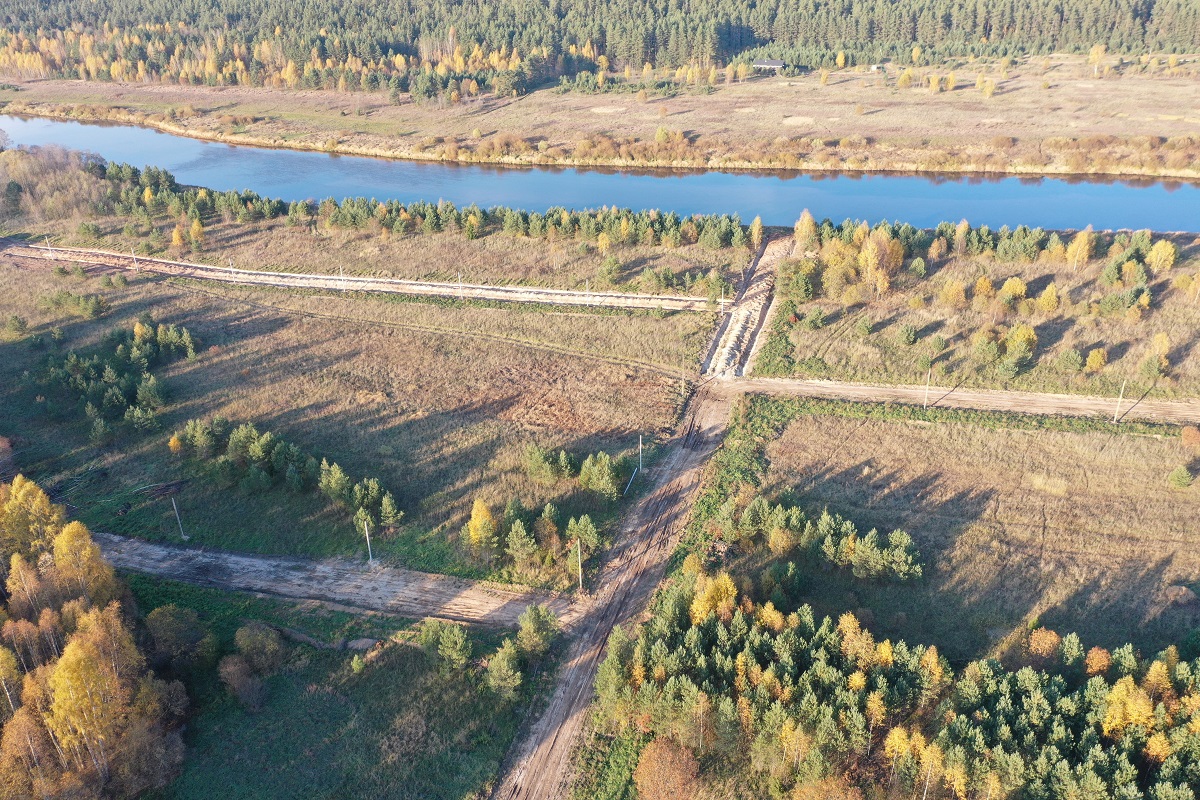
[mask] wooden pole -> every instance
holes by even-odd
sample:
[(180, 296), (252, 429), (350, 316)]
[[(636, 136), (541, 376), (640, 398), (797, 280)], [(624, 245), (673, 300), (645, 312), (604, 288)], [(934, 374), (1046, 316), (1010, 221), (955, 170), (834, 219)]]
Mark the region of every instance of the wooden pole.
[(1119, 396), (1113, 421), (1115, 424), (1119, 422), (1120, 410), (1127, 381), (1123, 381)]
[(180, 516), (174, 496), (172, 496), (171, 500), (174, 511), (181, 536), (184, 541), (188, 541), (188, 538), (183, 529)]
[(579, 574), (579, 592), (583, 592), (582, 554), (581, 539), (577, 539), (577, 563)]
[(643, 466), (643, 437), (640, 433), (639, 438), (639, 470), (641, 470)]
[(373, 557), (370, 540), (368, 521), (364, 517), (363, 524), (364, 534), (366, 538), (369, 559), (368, 560), (369, 565), (373, 563)]
[(930, 367), (927, 374), (927, 379), (924, 396), (923, 406), (923, 410), (927, 410), (932, 372), (932, 368)]

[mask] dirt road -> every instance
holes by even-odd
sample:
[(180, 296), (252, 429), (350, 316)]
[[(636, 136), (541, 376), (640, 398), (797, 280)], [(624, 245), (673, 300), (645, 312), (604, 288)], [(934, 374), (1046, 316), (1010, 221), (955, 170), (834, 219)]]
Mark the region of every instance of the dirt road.
[(176, 277), (182, 277), (238, 284), (340, 291), (355, 291), (446, 298), (609, 308), (705, 312), (714, 310), (707, 300), (677, 295), (642, 295), (605, 292), (589, 292), (522, 286), (501, 286), (413, 281), (398, 279), (284, 273), (216, 267), (209, 265), (149, 258), (97, 250), (26, 245), (12, 240), (0, 240), (0, 248), (11, 255), (42, 260), (105, 266)]
[(368, 610), (383, 611), (416, 619), (434, 617), (489, 626), (515, 626), (521, 613), (531, 604), (544, 603), (551, 607), (567, 627), (576, 624), (578, 611), (563, 597), (385, 566), (368, 567), (364, 562), (345, 559), (310, 560), (201, 550), (164, 545), (102, 533), (92, 533), (107, 559), (118, 568), (153, 574), (197, 585), (280, 596), (288, 599), (311, 600)]
[(502, 777), (492, 797), (504, 800), (557, 800), (568, 793), (573, 748), (582, 730), (593, 693), (593, 682), (604, 646), (614, 625), (626, 622), (642, 612), (663, 577), (667, 561), (690, 512), (692, 498), (700, 483), (704, 464), (723, 439), (729, 416), (730, 396), (703, 385), (692, 398), (684, 426), (667, 447), (665, 456), (653, 472), (654, 489), (626, 515), (619, 535), (596, 582), (597, 594), (578, 604), (579, 623), (563, 665), (557, 687), (546, 708), (520, 736), (509, 755)]
[[(1200, 423), (1200, 400), (1167, 401), (1142, 399), (1136, 395), (1127, 395), (1118, 407), (1118, 399), (1083, 396), (1010, 391), (929, 387), (927, 404), (932, 407), (1102, 418), (1125, 420), (1136, 419), (1170, 423)], [(834, 381), (766, 378), (721, 379), (721, 391), (730, 394), (757, 393), (876, 403), (900, 403), (921, 406), (926, 401), (926, 389), (922, 386), (876, 386)]]

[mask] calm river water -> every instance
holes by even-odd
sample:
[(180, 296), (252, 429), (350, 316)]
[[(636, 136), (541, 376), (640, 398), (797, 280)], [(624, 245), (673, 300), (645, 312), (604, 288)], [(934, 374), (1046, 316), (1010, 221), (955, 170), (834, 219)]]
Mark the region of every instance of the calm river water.
[(360, 196), (407, 201), (444, 199), (458, 204), (503, 205), (540, 211), (552, 206), (591, 208), (605, 205), (673, 210), (681, 214), (737, 212), (747, 221), (759, 214), (768, 225), (791, 225), (805, 207), (817, 217), (899, 220), (923, 226), (966, 218), (974, 224), (1041, 226), (1047, 228), (1150, 228), (1160, 231), (1200, 231), (1200, 186), (1176, 181), (954, 177), (939, 176), (725, 172), (621, 171), (593, 169), (501, 167), (402, 161), (209, 143), (137, 127), (20, 118), (0, 115), (0, 126), (17, 146), (54, 144), (94, 152), (108, 160), (166, 167), (183, 183), (223, 190), (251, 189), (263, 195), (291, 200)]

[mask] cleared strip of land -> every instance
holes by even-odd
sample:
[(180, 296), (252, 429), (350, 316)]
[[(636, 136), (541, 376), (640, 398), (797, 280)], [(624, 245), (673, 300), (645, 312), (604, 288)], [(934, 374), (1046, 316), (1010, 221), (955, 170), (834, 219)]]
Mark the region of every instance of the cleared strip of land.
[(704, 312), (715, 310), (707, 300), (677, 295), (644, 295), (598, 292), (581, 292), (561, 289), (413, 281), (400, 279), (368, 278), (351, 276), (339, 277), (224, 268), (195, 263), (156, 259), (98, 250), (27, 245), (9, 240), (2, 243), (3, 249), (11, 255), (44, 260), (107, 266), (166, 275), (246, 285), (263, 285), (275, 287), (367, 292), (470, 300), (625, 309)]
[(834, 381), (776, 378), (740, 378), (719, 381), (725, 392), (770, 394), (875, 403), (899, 403), (907, 405), (927, 405), (932, 408), (950, 408), (1030, 414), (1109, 418), (1116, 422), (1135, 419), (1171, 423), (1191, 423), (1200, 421), (1200, 400), (1150, 400), (1131, 394), (1122, 399), (998, 390), (962, 389), (931, 386), (877, 386)]
[(412, 618), (436, 617), (468, 623), (501, 627), (515, 626), (519, 617), (530, 605), (542, 603), (552, 608), (566, 626), (572, 625), (579, 616), (567, 598), (468, 580), (345, 559), (312, 560), (233, 553), (172, 546), (96, 532), (92, 534), (107, 559), (117, 568), (152, 574), (197, 585), (330, 603), (366, 610), (386, 612)]

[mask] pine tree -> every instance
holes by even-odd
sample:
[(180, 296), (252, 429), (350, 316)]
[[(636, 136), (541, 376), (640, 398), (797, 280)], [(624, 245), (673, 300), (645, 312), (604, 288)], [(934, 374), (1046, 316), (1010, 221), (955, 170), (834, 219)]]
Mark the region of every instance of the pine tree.
[(513, 522), (508, 533), (506, 551), (518, 567), (524, 567), (537, 554), (537, 544), (533, 537), (528, 531), (522, 521), (518, 519)]
[(397, 507), (394, 498), (390, 492), (385, 492), (380, 503), (380, 518), (381, 524), (387, 527), (394, 527), (399, 524), (404, 514)]

